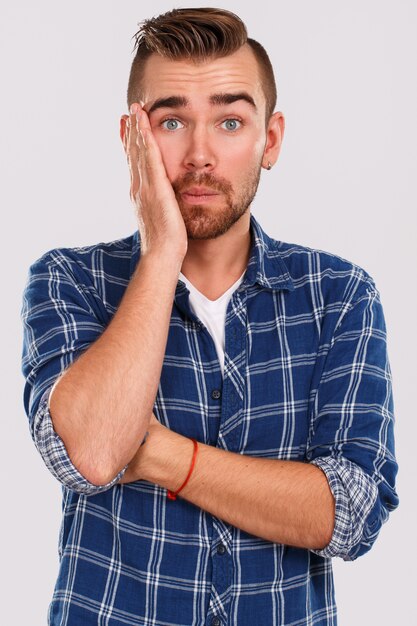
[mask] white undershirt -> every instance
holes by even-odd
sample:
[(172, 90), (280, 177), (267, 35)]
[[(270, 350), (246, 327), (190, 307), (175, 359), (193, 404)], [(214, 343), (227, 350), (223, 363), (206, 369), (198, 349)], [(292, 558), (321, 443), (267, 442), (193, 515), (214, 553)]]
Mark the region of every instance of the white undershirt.
[(179, 277), (186, 285), (190, 292), (189, 299), (190, 307), (194, 314), (202, 321), (209, 331), (214, 341), (221, 368), (222, 376), (224, 372), (224, 352), (225, 330), (225, 320), (228, 303), (231, 298), (233, 293), (238, 287), (242, 281), (247, 268), (232, 286), (216, 300), (210, 300), (193, 286), (194, 285), (180, 272)]

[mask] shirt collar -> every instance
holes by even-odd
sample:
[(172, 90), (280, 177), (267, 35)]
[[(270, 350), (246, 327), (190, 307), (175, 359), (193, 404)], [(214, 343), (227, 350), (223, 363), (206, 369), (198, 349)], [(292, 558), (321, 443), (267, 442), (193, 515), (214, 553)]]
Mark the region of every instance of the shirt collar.
[(263, 287), (273, 290), (283, 289), (294, 290), (294, 285), (287, 267), (279, 251), (279, 242), (274, 240), (267, 235), (252, 213), (250, 215), (250, 227), (252, 238), (251, 249), (246, 273), (243, 281), (246, 287), (257, 283)]
[[(250, 217), (251, 247), (247, 269), (243, 280), (241, 286), (248, 287), (257, 283), (261, 286), (273, 290), (277, 290), (281, 289), (294, 290), (294, 285), (286, 265), (279, 251), (279, 242), (269, 237), (264, 231), (259, 223), (251, 212)], [(137, 229), (132, 236), (132, 252), (130, 264), (130, 272), (129, 279), (132, 275), (138, 262), (140, 249), (139, 236), (139, 232)]]

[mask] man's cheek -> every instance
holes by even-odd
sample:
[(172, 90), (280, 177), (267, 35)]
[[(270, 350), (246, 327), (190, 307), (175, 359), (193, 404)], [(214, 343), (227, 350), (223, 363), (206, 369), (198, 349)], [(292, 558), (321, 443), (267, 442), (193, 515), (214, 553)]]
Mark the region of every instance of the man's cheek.
[(180, 165), (180, 151), (170, 144), (168, 145), (162, 141), (159, 141), (158, 144), (160, 149), (162, 160), (164, 164), (167, 175), (170, 181), (173, 182), (178, 174)]

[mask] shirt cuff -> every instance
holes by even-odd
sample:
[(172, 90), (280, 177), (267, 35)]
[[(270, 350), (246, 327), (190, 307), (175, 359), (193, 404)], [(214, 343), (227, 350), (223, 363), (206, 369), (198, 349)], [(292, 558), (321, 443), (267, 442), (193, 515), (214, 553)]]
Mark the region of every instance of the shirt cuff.
[(54, 477), (62, 484), (66, 487), (76, 492), (88, 495), (94, 495), (107, 490), (114, 486), (124, 474), (128, 466), (127, 465), (109, 482), (104, 485), (95, 485), (87, 480), (78, 470), (73, 464), (69, 456), (64, 443), (54, 429), (48, 405), (49, 396), (53, 385), (45, 390), (41, 397), (38, 409), (34, 418), (33, 431), (34, 442), (46, 465)]
[(321, 557), (340, 557), (346, 561), (354, 560), (363, 539), (364, 532), (367, 527), (368, 518), (376, 502), (378, 495), (378, 489), (373, 480), (357, 465), (344, 457), (336, 457), (327, 456), (314, 459), (310, 462), (323, 470), (326, 476), (331, 490), (335, 499), (335, 523), (332, 537), (328, 545), (319, 550), (310, 550)]

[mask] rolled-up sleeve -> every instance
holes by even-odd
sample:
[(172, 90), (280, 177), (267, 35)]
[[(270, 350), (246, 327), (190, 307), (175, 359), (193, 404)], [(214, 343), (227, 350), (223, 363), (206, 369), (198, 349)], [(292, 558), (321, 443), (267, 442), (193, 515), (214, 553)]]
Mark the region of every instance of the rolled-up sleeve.
[(33, 432), (35, 445), (52, 475), (62, 484), (78, 493), (82, 493), (86, 495), (94, 495), (110, 488), (117, 483), (124, 474), (127, 468), (127, 464), (110, 482), (104, 485), (95, 485), (86, 479), (73, 464), (68, 454), (64, 443), (59, 435), (55, 432), (49, 409), (49, 405), (48, 400), (52, 387), (45, 391), (40, 401), (39, 406), (34, 418)]
[(340, 318), (330, 343), (319, 384), (314, 395), (312, 415), (312, 426), (306, 454), (307, 460), (324, 471), (335, 500), (335, 521), (333, 533), (329, 544), (322, 549), (311, 551), (323, 557), (339, 557), (347, 561), (353, 560), (370, 550), (390, 512), (398, 506), (399, 500), (395, 487), (398, 466), (395, 456), (392, 378), (387, 350), (387, 338), (385, 321), (379, 293), (373, 280), (368, 277)]
[(67, 452), (64, 442), (55, 431), (49, 409), (49, 399), (51, 391), (56, 381), (75, 359), (97, 339), (104, 330), (105, 324), (98, 314), (99, 306), (91, 299), (94, 288), (92, 284), (82, 284), (76, 275), (70, 261), (61, 252), (47, 253), (30, 266), (28, 276), (23, 295), (21, 314), (23, 326), (22, 372), (25, 377), (24, 396), (24, 406), (29, 422), (30, 433), (37, 449), (50, 472), (64, 486), (76, 492), (88, 495), (93, 495), (111, 488), (125, 473), (127, 465), (106, 485), (96, 485), (88, 481), (73, 464)]

